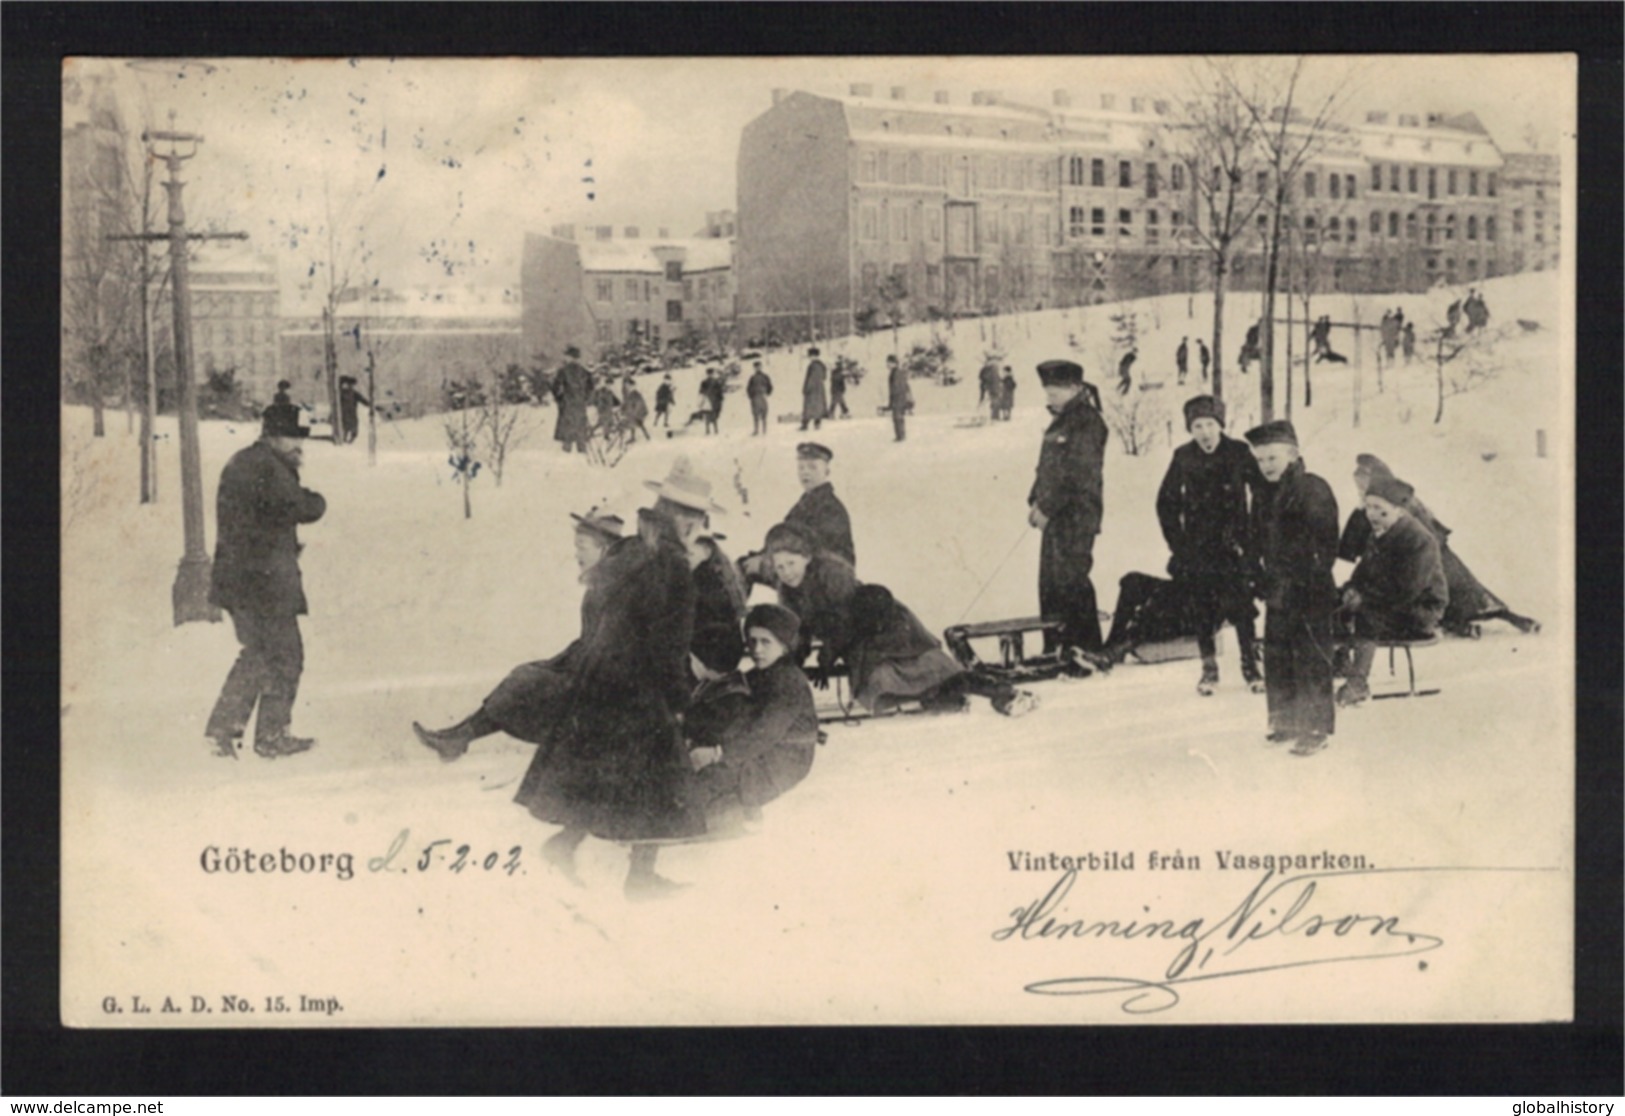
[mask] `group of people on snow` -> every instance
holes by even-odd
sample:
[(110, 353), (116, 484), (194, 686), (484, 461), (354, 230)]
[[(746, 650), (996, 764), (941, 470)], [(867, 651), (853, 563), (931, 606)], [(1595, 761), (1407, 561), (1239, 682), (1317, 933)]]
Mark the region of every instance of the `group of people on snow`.
[[(1178, 385), (1183, 386), (1187, 379), (1189, 367), (1189, 337), (1182, 337), (1179, 345), (1176, 350), (1175, 357)], [(1211, 354), (1203, 339), (1197, 338), (1201, 382), (1208, 382)]]
[(1016, 383), (1011, 367), (1007, 364), (1000, 367), (998, 353), (989, 353), (979, 373), (979, 387), (978, 410), (985, 401), (989, 409), (989, 416), (992, 421), (1009, 421), (1013, 407)]

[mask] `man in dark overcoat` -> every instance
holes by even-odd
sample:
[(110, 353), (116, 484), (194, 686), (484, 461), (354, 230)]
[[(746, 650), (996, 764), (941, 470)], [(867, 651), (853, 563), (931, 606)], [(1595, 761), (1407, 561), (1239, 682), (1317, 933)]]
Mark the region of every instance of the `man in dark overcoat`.
[(815, 429), (819, 429), (828, 409), (825, 388), (828, 370), (820, 358), (820, 351), (816, 346), (808, 349), (809, 359), (803, 385), (803, 406), (801, 430), (805, 431), (810, 423)]
[(1224, 435), (1225, 409), (1223, 401), (1207, 394), (1187, 400), (1183, 412), (1192, 440), (1175, 450), (1155, 503), (1160, 526), (1171, 553), (1168, 569), (1175, 581), (1183, 583), (1196, 628), (1203, 667), (1199, 690), (1207, 694), (1219, 679), (1214, 635), (1224, 622), (1233, 624), (1240, 649), (1242, 676), (1249, 686), (1261, 691), (1254, 642), (1255, 609), (1251, 591), (1254, 546), (1251, 529), (1251, 504), (1265, 481), (1247, 443)]
[(1339, 598), (1332, 570), (1338, 554), (1339, 528), (1336, 498), (1323, 478), (1306, 471), (1292, 423), (1278, 419), (1246, 433), (1265, 482), (1256, 516), (1262, 596), (1267, 605), (1264, 664), (1271, 742), (1294, 742), (1293, 755), (1312, 755), (1324, 748), (1336, 725), (1333, 692), (1334, 617)]
[(989, 355), (979, 372), (979, 386), (978, 409), (985, 400), (989, 405), (991, 418), (998, 419), (1000, 409), (1000, 374), (999, 365), (993, 353)]
[(907, 368), (903, 367), (895, 355), (889, 355), (887, 359), (889, 408), (894, 427), (894, 440), (900, 442), (906, 439), (906, 418), (913, 407), (913, 397)]
[(299, 565), (298, 525), (318, 521), (327, 509), (323, 496), (300, 485), (301, 441), (309, 432), (298, 424), (298, 409), (291, 404), (273, 404), (264, 411), (260, 440), (234, 454), (222, 472), (217, 495), (217, 539), (209, 602), (229, 612), (242, 650), (227, 677), (205, 729), (218, 755), (235, 757), (248, 720), (258, 706), (254, 750), (259, 756), (274, 758), (309, 750), (315, 740), (290, 735), (288, 730), (302, 672), (303, 648), (297, 618), (308, 611)]
[(838, 416), (850, 419), (850, 410), (845, 400), (847, 385), (847, 366), (844, 358), (838, 356), (830, 372), (830, 399), (828, 415), (832, 420)]
[(553, 390), (559, 411), (554, 434), (555, 440), (563, 444), (565, 452), (576, 451), (586, 454), (590, 428), (587, 406), (594, 391), (592, 377), (579, 362), (580, 350), (572, 345), (565, 349), (566, 361), (553, 378)]
[(348, 444), (356, 439), (359, 429), (357, 405), (363, 405), (372, 410), (372, 402), (357, 390), (356, 379), (350, 376), (341, 376), (339, 382), (339, 399), (341, 423), (341, 442)]
[(1188, 338), (1183, 336), (1175, 354), (1178, 385), (1184, 385), (1188, 373), (1189, 353)]
[(1060, 631), (1045, 631), (1045, 651), (1100, 651), (1102, 644), (1096, 594), (1091, 579), (1094, 541), (1100, 529), (1103, 507), (1102, 468), (1108, 430), (1083, 380), (1082, 366), (1066, 359), (1041, 363), (1037, 368), (1053, 418), (1044, 435), (1035, 481), (1029, 493), (1029, 523), (1043, 531), (1039, 585), (1040, 608), (1044, 617), (1061, 621)]
[(773, 382), (764, 370), (761, 361), (755, 361), (752, 375), (747, 383), (746, 392), (750, 403), (753, 420), (753, 436), (758, 434), (766, 435), (768, 431), (769, 409), (769, 399), (773, 390)]

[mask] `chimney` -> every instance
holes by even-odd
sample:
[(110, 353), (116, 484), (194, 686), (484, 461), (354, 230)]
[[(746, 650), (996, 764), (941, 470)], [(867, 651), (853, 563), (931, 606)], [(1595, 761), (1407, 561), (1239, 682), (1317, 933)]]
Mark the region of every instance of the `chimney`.
[(951, 103), (951, 96), (949, 91), (945, 90), (938, 90), (933, 92), (933, 99), (936, 104), (947, 105)]
[(776, 107), (783, 99), (789, 95), (789, 90), (782, 87), (777, 87), (772, 89), (772, 102)]
[(1065, 90), (1058, 89), (1053, 91), (1053, 106), (1059, 108), (1068, 108), (1072, 107), (1072, 98), (1070, 93)]
[(901, 101), (906, 100), (906, 87), (902, 86), (893, 86), (890, 91), (892, 100), (897, 101)]
[(849, 87), (850, 96), (861, 98), (868, 98), (873, 96), (873, 85), (869, 83), (852, 83)]

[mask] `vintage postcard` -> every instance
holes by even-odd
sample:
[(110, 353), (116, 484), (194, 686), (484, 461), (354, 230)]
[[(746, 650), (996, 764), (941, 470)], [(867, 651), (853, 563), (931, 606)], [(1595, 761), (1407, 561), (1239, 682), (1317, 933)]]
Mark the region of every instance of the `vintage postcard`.
[(1576, 61), (1568, 56), (1496, 57), (1381, 57), (590, 59), (66, 59), (62, 73), (62, 1021), (79, 1028), (1564, 1021), (1573, 1018)]

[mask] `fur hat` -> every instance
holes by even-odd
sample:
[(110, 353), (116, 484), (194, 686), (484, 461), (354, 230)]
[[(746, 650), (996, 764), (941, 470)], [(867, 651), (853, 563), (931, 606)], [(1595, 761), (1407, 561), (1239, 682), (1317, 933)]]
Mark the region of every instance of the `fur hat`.
[(1371, 454), (1363, 453), (1356, 456), (1357, 471), (1362, 472), (1372, 477), (1393, 477), (1392, 471), (1382, 460)]
[(1084, 370), (1080, 364), (1069, 360), (1051, 360), (1040, 363), (1036, 368), (1043, 386), (1073, 386), (1082, 385), (1084, 378)]
[(1374, 474), (1366, 489), (1366, 495), (1374, 495), (1398, 507), (1404, 507), (1414, 494), (1413, 486), (1389, 474)]
[(737, 669), (744, 652), (743, 640), (737, 628), (731, 624), (713, 622), (696, 626), (690, 646), (691, 651), (708, 669), (718, 673), (727, 673)]
[(833, 452), (823, 445), (810, 442), (804, 442), (797, 445), (796, 456), (801, 459), (829, 461), (833, 460)]
[(579, 358), (581, 354), (579, 348), (574, 345), (569, 345), (565, 348), (564, 353), (567, 358)]
[(769, 554), (780, 551), (785, 551), (811, 558), (817, 550), (815, 542), (804, 530), (793, 524), (785, 522), (776, 525), (768, 531), (764, 544), (764, 550)]
[(261, 437), (306, 438), (309, 434), (309, 429), (301, 425), (299, 408), (291, 403), (274, 403), (263, 410)]
[(818, 347), (815, 346), (808, 349), (808, 355), (811, 357), (816, 357), (820, 356), (820, 351)]
[(1248, 442), (1255, 447), (1273, 444), (1288, 444), (1295, 447), (1300, 445), (1294, 428), (1288, 420), (1276, 420), (1256, 427), (1248, 431), (1245, 436)]
[(1202, 418), (1213, 418), (1222, 428), (1226, 420), (1226, 410), (1223, 401), (1211, 395), (1204, 394), (1192, 398), (1184, 403), (1183, 408), (1186, 426), (1189, 431), (1196, 420)]
[(761, 628), (769, 631), (790, 652), (797, 647), (800, 628), (800, 619), (794, 612), (778, 604), (762, 603), (752, 607), (747, 614), (744, 624), (747, 636), (751, 628)]

